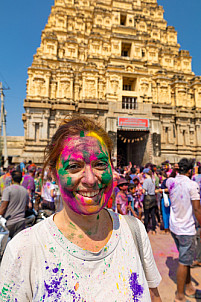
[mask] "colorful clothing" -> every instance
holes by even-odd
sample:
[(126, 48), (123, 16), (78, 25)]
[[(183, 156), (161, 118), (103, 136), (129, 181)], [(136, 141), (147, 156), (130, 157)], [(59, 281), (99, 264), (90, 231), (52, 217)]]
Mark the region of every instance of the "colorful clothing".
[(149, 240), (143, 225), (140, 221), (139, 223), (142, 239), (147, 280), (146, 280), (140, 259), (129, 227), (123, 216), (116, 214), (111, 211), (110, 213), (113, 223), (113, 230), (112, 235), (107, 244), (97, 253), (88, 251), (77, 246), (68, 240), (59, 230), (55, 224), (52, 216), (31, 228), (27, 229), (16, 236), (8, 245), (3, 258), (0, 273), (0, 301), (42, 301), (49, 302), (56, 301), (60, 302), (64, 301), (75, 302), (100, 302), (104, 301), (117, 302), (115, 301), (128, 302), (134, 301), (143, 302), (151, 302), (151, 300), (148, 287), (153, 288), (157, 287), (162, 280), (155, 264)]
[(128, 198), (126, 193), (119, 191), (117, 194), (116, 198), (116, 202), (117, 206), (119, 203), (122, 212), (124, 216), (125, 215), (127, 214)]
[(201, 174), (197, 174), (199, 175), (194, 175), (192, 179), (192, 180), (197, 182), (199, 186), (200, 190), (200, 195), (201, 193)]
[(9, 172), (5, 174), (0, 177), (0, 181), (1, 195), (2, 195), (4, 189), (9, 186), (11, 185), (11, 179), (12, 179), (10, 174)]
[(31, 175), (28, 174), (24, 176), (22, 182), (22, 186), (28, 190), (30, 190), (32, 192), (36, 191), (35, 190), (35, 186), (34, 179)]
[(193, 209), (192, 205), (191, 200), (200, 200), (199, 185), (195, 182), (191, 180), (187, 176), (183, 175), (178, 175), (174, 178), (167, 179), (166, 184), (169, 192), (169, 196), (171, 201), (170, 214), (170, 231), (177, 235), (195, 235), (196, 233), (195, 224), (195, 220), (193, 214)]

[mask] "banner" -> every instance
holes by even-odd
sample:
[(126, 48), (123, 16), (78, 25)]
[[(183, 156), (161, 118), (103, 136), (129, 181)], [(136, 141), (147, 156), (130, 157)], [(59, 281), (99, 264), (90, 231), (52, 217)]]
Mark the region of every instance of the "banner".
[(149, 119), (131, 118), (133, 117), (128, 118), (124, 117), (118, 117), (118, 127), (121, 127), (134, 128), (147, 130), (149, 127)]

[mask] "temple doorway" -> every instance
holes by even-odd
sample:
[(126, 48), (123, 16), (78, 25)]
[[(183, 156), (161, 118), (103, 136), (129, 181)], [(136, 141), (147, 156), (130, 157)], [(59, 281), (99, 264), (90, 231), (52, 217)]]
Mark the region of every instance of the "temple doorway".
[(137, 130), (133, 131), (125, 130), (117, 130), (117, 165), (123, 167), (123, 166), (127, 166), (130, 162), (135, 165), (141, 166), (142, 165), (144, 160), (146, 161), (146, 151), (147, 143), (149, 135), (149, 131), (143, 131)]

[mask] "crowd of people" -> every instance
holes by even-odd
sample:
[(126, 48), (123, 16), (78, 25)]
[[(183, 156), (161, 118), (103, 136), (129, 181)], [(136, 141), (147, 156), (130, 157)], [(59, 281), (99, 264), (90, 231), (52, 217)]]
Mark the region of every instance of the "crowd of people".
[[(4, 260), (2, 270), (7, 278), (18, 286), (15, 290), (19, 291), (19, 297), (31, 296), (30, 301), (33, 297), (33, 290), (37, 302), (39, 297), (45, 297), (43, 301), (48, 301), (49, 297), (65, 297), (73, 295), (75, 301), (82, 301), (79, 295), (90, 296), (93, 291), (83, 273), (83, 264), (75, 259), (94, 262), (86, 268), (85, 273), (93, 272), (95, 279), (105, 284), (107, 280), (104, 276), (113, 262), (113, 256), (120, 265), (112, 269), (118, 277), (123, 272), (118, 270), (125, 265), (127, 272), (131, 276), (128, 280), (123, 277), (118, 286), (124, 288), (124, 281), (131, 285), (123, 300), (120, 290), (115, 293), (116, 301), (132, 301), (131, 296), (143, 297), (140, 301), (156, 301), (161, 301), (157, 288), (161, 278), (156, 267), (147, 234), (149, 232), (157, 236), (157, 232), (165, 234), (171, 233), (179, 252), (179, 263), (177, 275), (177, 290), (175, 301), (186, 301), (185, 294), (191, 297), (201, 298), (201, 293), (192, 286), (190, 275), (190, 266), (201, 266), (201, 249), (200, 236), (201, 214), (200, 198), (201, 180), (201, 164), (184, 158), (172, 166), (168, 160), (157, 166), (148, 162), (143, 168), (131, 163), (127, 166), (114, 168), (111, 159), (112, 144), (107, 134), (95, 122), (83, 117), (64, 122), (57, 131), (47, 149), (47, 154), (43, 169), (30, 161), (16, 166), (11, 166), (0, 176), (1, 197), (0, 214), (6, 218), (11, 239), (18, 234), (21, 242), (18, 247), (16, 239), (10, 243), (4, 259), (11, 259), (13, 267), (22, 259), (26, 260), (22, 269), (22, 274), (27, 287), (22, 290), (18, 288), (23, 279), (6, 267), (6, 260)], [(143, 248), (146, 253), (144, 257), (146, 263), (142, 270), (139, 258), (131, 257), (136, 250), (133, 240), (133, 232), (128, 230), (129, 221), (121, 219), (124, 215), (133, 216), (139, 223), (139, 230), (143, 239)], [(71, 285), (77, 280), (78, 272), (83, 279), (75, 283), (71, 290), (64, 292), (66, 282), (60, 284), (57, 277), (54, 282), (58, 282), (59, 290), (50, 281), (49, 259), (51, 259), (51, 267), (53, 274), (59, 272), (63, 254), (73, 262), (63, 262), (62, 276), (64, 270), (69, 271), (71, 263), (77, 263), (72, 267), (76, 270), (69, 280), (67, 274), (65, 277)], [(33, 217), (33, 223), (42, 210), (49, 211), (49, 219), (26, 233), (21, 232), (26, 226), (26, 217)], [(31, 285), (26, 279), (28, 261), (34, 262), (36, 267), (40, 264), (45, 267), (40, 276), (34, 276)], [(103, 262), (99, 268), (104, 275), (97, 275), (95, 266), (102, 258)], [(112, 294), (117, 283), (111, 283), (106, 290)], [(55, 248), (51, 247), (55, 235), (58, 240)], [(44, 278), (49, 278), (49, 285), (40, 283)], [(118, 240), (121, 240), (122, 249), (116, 250)], [(60, 251), (58, 243), (65, 245), (65, 251)], [(105, 259), (109, 254), (107, 269), (105, 269)], [(138, 276), (144, 287), (140, 287), (137, 281)], [(136, 264), (138, 268), (138, 273), (132, 273)], [(35, 247), (40, 243), (40, 248), (36, 254)], [(120, 228), (124, 237), (118, 237)], [(128, 253), (126, 261), (123, 257), (124, 252)], [(7, 292), (3, 290), (0, 294), (6, 296)], [(197, 247), (195, 251), (195, 235), (197, 240)], [(60, 262), (59, 266), (55, 264), (56, 258)], [(134, 267), (130, 260), (130, 256), (135, 263)], [(95, 301), (103, 301), (101, 296)], [(137, 283), (139, 291), (135, 292)], [(80, 285), (80, 294), (77, 293)], [(27, 236), (30, 236), (30, 244)], [(21, 250), (22, 243), (24, 248)]]
[[(149, 162), (144, 166), (136, 166), (130, 162), (128, 166), (120, 167), (116, 167), (114, 171), (114, 183), (113, 192), (108, 202), (107, 207), (123, 215), (131, 215), (143, 221), (147, 232), (151, 231), (155, 235), (157, 226), (160, 233), (169, 234), (170, 201), (168, 189), (166, 185), (167, 178), (175, 178), (178, 174), (179, 168), (178, 164), (174, 164), (173, 169), (168, 160), (157, 166)], [(1, 171), (0, 184), (2, 201), (9, 201), (8, 193), (13, 189), (13, 197), (16, 201), (10, 203), (11, 209), (7, 209), (5, 202), (0, 209), (0, 215), (4, 215), (8, 221), (7, 222), (8, 228), (14, 221), (16, 234), (25, 227), (24, 218), (30, 216), (31, 214), (36, 216), (41, 209), (48, 209), (50, 214), (61, 211), (63, 207), (62, 201), (58, 185), (48, 169), (45, 170), (44, 175), (42, 175), (42, 168), (29, 161), (27, 164), (25, 160), (19, 165), (12, 165)], [(198, 184), (201, 190), (201, 165), (192, 161), (193, 166), (190, 178)], [(19, 196), (15, 193), (20, 191), (24, 192)], [(19, 211), (21, 211), (21, 221), (19, 221)], [(15, 218), (13, 210), (17, 213)], [(22, 209), (17, 209), (21, 205)], [(16, 208), (16, 203), (18, 203), (18, 207)], [(13, 237), (13, 231), (10, 236)], [(17, 220), (18, 226), (15, 225)], [(10, 185), (15, 184), (15, 186)]]

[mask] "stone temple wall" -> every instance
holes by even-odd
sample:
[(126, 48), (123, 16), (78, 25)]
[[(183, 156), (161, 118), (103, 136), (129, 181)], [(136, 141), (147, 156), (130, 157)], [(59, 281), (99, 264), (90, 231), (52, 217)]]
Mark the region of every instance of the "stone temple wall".
[(147, 151), (152, 162), (159, 163), (167, 158), (173, 163), (183, 156), (192, 157), (201, 160), (201, 136), (200, 132), (201, 110), (201, 77), (194, 75), (191, 68), (191, 56), (187, 50), (180, 50), (180, 46), (177, 41), (177, 33), (173, 26), (168, 26), (163, 17), (163, 7), (158, 5), (156, 0), (66, 0), (56, 0), (41, 36), (41, 43), (34, 56), (32, 65), (28, 68), (27, 94), (24, 104), (25, 111), (23, 118), (25, 133), (25, 143), (23, 149), (22, 158), (32, 159), (36, 163), (42, 163), (44, 148), (60, 123), (61, 119), (76, 112), (98, 119), (113, 138), (114, 144), (114, 158), (118, 152), (117, 147), (118, 117), (132, 117), (149, 119), (149, 127), (150, 137)]

